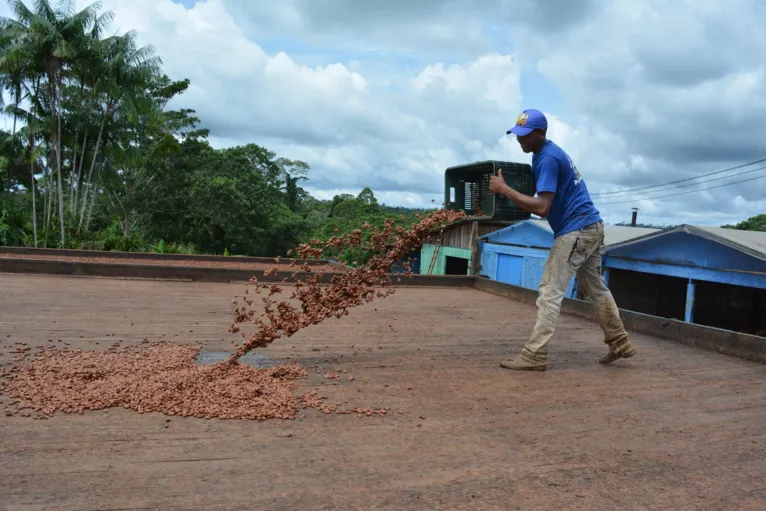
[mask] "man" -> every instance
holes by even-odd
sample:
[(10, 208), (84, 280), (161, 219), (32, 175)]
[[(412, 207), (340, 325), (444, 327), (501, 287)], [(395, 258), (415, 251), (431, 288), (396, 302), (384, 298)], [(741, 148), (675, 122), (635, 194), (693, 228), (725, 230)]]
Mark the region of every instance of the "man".
[(532, 165), (536, 183), (537, 197), (525, 195), (509, 187), (500, 173), (490, 179), (490, 192), (504, 195), (525, 211), (546, 218), (553, 231), (555, 240), (547, 258), (536, 304), (538, 309), (535, 327), (519, 357), (502, 362), (501, 366), (509, 369), (545, 371), (547, 367), (547, 345), (554, 332), (565, 292), (572, 277), (576, 274), (581, 288), (592, 302), (609, 350), (599, 363), (606, 364), (635, 355), (636, 349), (629, 341), (614, 300), (601, 275), (601, 259), (599, 250), (604, 240), (604, 226), (599, 211), (595, 208), (582, 177), (568, 154), (553, 142), (546, 139), (547, 119), (539, 110), (529, 109), (519, 115), (515, 126), (506, 132), (515, 135), (524, 153), (533, 153)]

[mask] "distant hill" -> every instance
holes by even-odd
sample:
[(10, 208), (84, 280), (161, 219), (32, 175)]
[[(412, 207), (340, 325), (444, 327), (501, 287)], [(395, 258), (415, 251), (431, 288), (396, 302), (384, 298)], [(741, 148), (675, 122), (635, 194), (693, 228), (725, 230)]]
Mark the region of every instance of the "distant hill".
[(752, 217), (735, 225), (725, 225), (721, 227), (742, 230), (758, 231), (762, 231), (766, 232), (766, 214), (761, 214)]
[(426, 209), (424, 208), (416, 208), (396, 207), (383, 205), (384, 209), (392, 214), (397, 215), (410, 215), (418, 213), (420, 214), (424, 214), (429, 211), (437, 209), (436, 207)]

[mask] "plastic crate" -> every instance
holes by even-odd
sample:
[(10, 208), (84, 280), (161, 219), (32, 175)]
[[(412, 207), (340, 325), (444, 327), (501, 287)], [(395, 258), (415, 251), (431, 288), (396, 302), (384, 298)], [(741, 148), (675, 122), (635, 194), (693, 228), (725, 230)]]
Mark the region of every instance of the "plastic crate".
[(489, 192), (489, 183), (491, 175), (497, 175), (498, 171), (502, 170), (504, 179), (509, 186), (522, 193), (529, 195), (534, 195), (534, 180), (531, 165), (512, 162), (494, 161), (483, 161), (470, 164), (449, 167), (445, 172), (445, 208), (453, 210), (464, 210), (469, 217), (492, 220), (521, 220), (530, 218), (531, 214), (521, 209), (506, 197)]

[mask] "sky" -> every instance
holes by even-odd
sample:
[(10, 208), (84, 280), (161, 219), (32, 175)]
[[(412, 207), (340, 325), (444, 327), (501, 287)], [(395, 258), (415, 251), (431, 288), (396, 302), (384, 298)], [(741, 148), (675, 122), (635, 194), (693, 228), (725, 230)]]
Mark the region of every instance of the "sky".
[[(443, 202), (445, 168), (488, 159), (532, 163), (507, 132), (523, 108), (538, 108), (549, 118), (548, 137), (570, 154), (607, 223), (630, 221), (632, 208), (639, 207), (639, 223), (724, 225), (766, 212), (766, 178), (700, 191), (696, 190), (766, 175), (766, 162), (753, 166), (663, 188), (645, 188), (721, 170), (766, 158), (766, 141), (761, 132), (766, 111), (766, 2), (758, 0), (389, 0), (102, 0), (103, 8), (115, 12), (111, 33), (138, 32), (140, 45), (153, 45), (171, 79), (191, 79), (190, 89), (168, 106), (196, 109), (216, 148), (256, 142), (284, 157), (305, 161), (312, 167), (305, 188), (322, 199), (370, 187), (381, 202), (396, 206), (427, 207)], [(0, 15), (8, 15), (7, 2), (1, 2)]]

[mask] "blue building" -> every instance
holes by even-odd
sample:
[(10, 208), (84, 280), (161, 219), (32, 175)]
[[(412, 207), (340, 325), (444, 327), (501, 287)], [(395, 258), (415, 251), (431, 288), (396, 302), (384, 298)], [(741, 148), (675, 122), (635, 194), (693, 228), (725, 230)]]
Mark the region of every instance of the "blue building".
[[(479, 237), (479, 248), (481, 252), (481, 268), (478, 273), (490, 279), (518, 286), (537, 290), (541, 281), (546, 260), (554, 241), (552, 230), (546, 220), (531, 219), (517, 222), (511, 225)], [(605, 244), (620, 242), (658, 231), (653, 229), (623, 226), (605, 226)], [(577, 293), (576, 278), (572, 278), (565, 296), (575, 297)]]
[(637, 238), (611, 244), (602, 250), (604, 275), (619, 307), (637, 312), (750, 334), (766, 335), (766, 233), (713, 227), (682, 225)]
[(429, 238), (423, 243), (420, 253), (420, 273), (425, 274), (452, 275), (466, 275), (471, 274), (471, 263), (473, 251), (474, 228), (478, 244), (481, 237), (513, 224), (513, 221), (482, 220), (466, 219), (447, 226), (443, 228), (432, 230)]
[(408, 253), (399, 261), (393, 264), (390, 270), (391, 273), (404, 273), (408, 268), (412, 273), (416, 274), (420, 273), (421, 263), (421, 250), (413, 250)]

